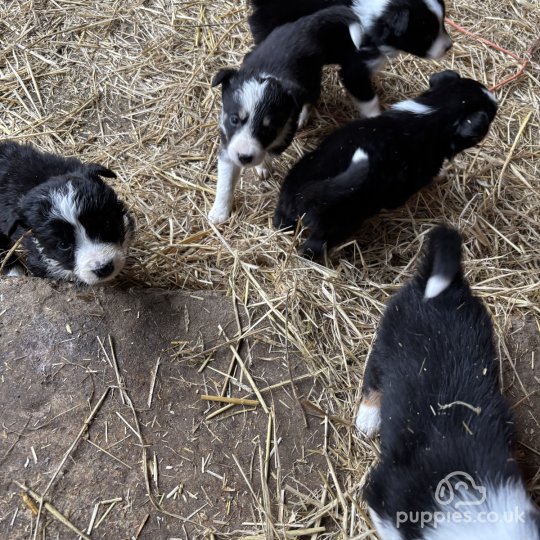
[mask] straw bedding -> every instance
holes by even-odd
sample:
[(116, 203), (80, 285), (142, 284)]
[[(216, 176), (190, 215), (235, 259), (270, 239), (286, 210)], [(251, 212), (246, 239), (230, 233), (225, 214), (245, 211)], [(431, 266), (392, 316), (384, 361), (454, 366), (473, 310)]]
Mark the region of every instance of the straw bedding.
[[(114, 185), (138, 219), (138, 236), (125, 280), (131, 283), (170, 288), (212, 289), (236, 296), (257, 318), (266, 313), (269, 324), (268, 337), (282, 351), (286, 340), (325, 386), (324, 407), (329, 414), (350, 420), (355, 414), (364, 365), (380, 315), (388, 298), (411, 273), (426, 232), (441, 220), (456, 225), (465, 236), (465, 265), (468, 278), (495, 318), (503, 362), (508, 360), (506, 335), (513, 321), (539, 317), (540, 206), (539, 171), (539, 54), (534, 45), (540, 25), (540, 11), (536, 2), (491, 0), (447, 0), (448, 17), (463, 27), (530, 61), (521, 76), (496, 90), (501, 111), (485, 141), (447, 166), (446, 177), (413, 198), (404, 209), (384, 213), (366, 223), (356, 240), (339, 247), (325, 268), (297, 257), (295, 236), (277, 234), (270, 225), (279, 184), (290, 165), (328, 133), (356, 116), (333, 68), (326, 69), (323, 95), (309, 124), (275, 165), (272, 176), (264, 181), (249, 171), (243, 175), (232, 220), (216, 230), (205, 219), (212, 203), (216, 177), (217, 127), (221, 93), (209, 84), (218, 68), (238, 65), (251, 44), (246, 21), (248, 9), (245, 1), (95, 0), (4, 0), (0, 6), (0, 136), (34, 143), (42, 148), (101, 162), (120, 173)], [(451, 27), (454, 49), (438, 64), (406, 56), (393, 60), (377, 79), (383, 106), (425, 90), (431, 72), (449, 67), (494, 87), (521, 67), (517, 59)], [(373, 447), (358, 440), (351, 429), (338, 425), (331, 437), (330, 459), (339, 472), (340, 489), (332, 485), (327, 500), (337, 500), (326, 512), (335, 518), (335, 531), (325, 538), (360, 537), (370, 529), (362, 510), (352, 502), (373, 458)], [(291, 502), (286, 520), (309, 525), (317, 511)], [(510, 371), (504, 381), (508, 387), (518, 374)]]

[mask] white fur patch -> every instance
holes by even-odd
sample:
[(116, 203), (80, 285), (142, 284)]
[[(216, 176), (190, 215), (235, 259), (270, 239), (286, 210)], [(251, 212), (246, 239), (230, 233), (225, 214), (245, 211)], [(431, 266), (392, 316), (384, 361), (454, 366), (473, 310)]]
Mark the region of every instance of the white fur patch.
[(24, 269), (21, 265), (17, 264), (15, 264), (9, 268), (5, 273), (5, 276), (10, 277), (22, 277), (26, 275)]
[(380, 540), (403, 540), (403, 537), (399, 531), (396, 527), (391, 521), (387, 519), (383, 520), (377, 513), (370, 508), (368, 508), (371, 519), (374, 525)]
[(220, 116), (220, 127), (223, 132), (227, 131), (226, 130), (226, 123), (228, 116), (222, 109)]
[(353, 23), (349, 25), (349, 31), (351, 39), (356, 48), (359, 49), (363, 38), (363, 29), (361, 23)]
[(301, 111), (298, 121), (298, 128), (300, 129), (306, 126), (309, 120), (311, 111), (311, 105), (309, 104), (304, 104)]
[(442, 20), (443, 16), (443, 8), (440, 3), (436, 0), (424, 0), (425, 3), (430, 11), (431, 11), (440, 19), (438, 20)]
[(51, 193), (51, 213), (53, 216), (65, 221), (75, 226), (78, 224), (79, 209), (74, 188), (71, 182), (67, 182), (64, 187)]
[(426, 285), (424, 296), (425, 299), (429, 299), (433, 298), (437, 296), (441, 293), (451, 284), (452, 280), (448, 278), (441, 275), (434, 275), (429, 278)]
[(368, 101), (360, 101), (354, 98), (353, 99), (354, 102), (361, 115), (366, 118), (369, 118), (377, 116), (381, 113), (378, 97), (376, 95), (372, 100)]
[(483, 91), (488, 97), (495, 105), (498, 105), (498, 101), (494, 94), (489, 91), (486, 89), (482, 89)]
[(367, 32), (370, 28), (382, 14), (391, 0), (354, 0), (354, 1), (351, 7), (360, 20), (362, 25)]
[(376, 436), (379, 431), (381, 422), (380, 406), (371, 405), (362, 401), (358, 411), (355, 423), (357, 429), (362, 435), (368, 438), (372, 438)]
[(421, 115), (429, 114), (433, 112), (433, 109), (427, 106), (417, 102), (413, 100), (406, 100), (396, 104), (392, 106), (392, 109), (405, 112), (409, 112), (414, 114)]
[(209, 213), (208, 218), (210, 222), (216, 225), (220, 224), (226, 221), (230, 216), (233, 204), (234, 190), (240, 174), (240, 167), (229, 159), (228, 154), (220, 153), (218, 160), (218, 177), (216, 189), (216, 197), (213, 206)]
[(357, 163), (363, 160), (368, 160), (369, 158), (368, 154), (361, 148), (358, 148), (353, 155), (352, 159), (352, 163)]
[[(439, 504), (437, 510), (445, 516), (444, 520), (438, 520), (437, 527), (427, 529), (423, 536), (424, 540), (540, 540), (540, 533), (537, 523), (533, 521), (533, 516), (538, 516), (538, 511), (531, 501), (521, 481), (496, 486), (486, 483), (484, 487), (485, 491), (485, 499), (478, 505), (477, 494), (467, 489), (461, 489), (454, 493), (454, 498), (447, 504)], [(465, 516), (467, 520), (452, 517), (454, 513)]]
[(256, 109), (257, 105), (262, 99), (268, 82), (266, 80), (250, 79), (243, 83), (243, 84), (235, 93), (235, 97), (245, 111), (250, 115)]
[(452, 40), (450, 38), (443, 29), (442, 24), (438, 37), (435, 39), (430, 48), (427, 52), (426, 57), (432, 59), (438, 59), (442, 58), (452, 44)]

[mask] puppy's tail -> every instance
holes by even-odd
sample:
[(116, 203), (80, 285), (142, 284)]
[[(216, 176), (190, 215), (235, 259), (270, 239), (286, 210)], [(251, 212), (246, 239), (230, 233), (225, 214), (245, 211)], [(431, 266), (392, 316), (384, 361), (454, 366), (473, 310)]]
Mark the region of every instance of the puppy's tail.
[(362, 148), (358, 148), (353, 155), (350, 165), (345, 171), (334, 177), (318, 182), (309, 185), (309, 189), (305, 195), (306, 206), (314, 205), (315, 207), (322, 204), (327, 205), (337, 204), (341, 202), (365, 187), (364, 181), (368, 175), (369, 169), (369, 156)]
[(461, 249), (462, 239), (459, 233), (454, 229), (444, 225), (440, 225), (430, 231), (428, 235), (424, 258), (419, 269), (418, 275), (421, 285), (424, 289), (424, 298), (427, 300), (436, 297), (448, 288), (451, 284), (462, 276), (461, 257)]

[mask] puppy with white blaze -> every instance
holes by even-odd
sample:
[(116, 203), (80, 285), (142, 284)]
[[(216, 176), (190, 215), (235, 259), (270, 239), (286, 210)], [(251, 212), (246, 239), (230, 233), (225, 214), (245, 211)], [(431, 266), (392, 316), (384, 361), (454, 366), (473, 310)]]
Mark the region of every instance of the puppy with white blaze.
[[(0, 143), (0, 237), (5, 249), (29, 229), (31, 233), (22, 241), (26, 252), (26, 266), (31, 273), (40, 277), (74, 281), (92, 285), (112, 280), (123, 269), (134, 232), (134, 221), (112, 188), (106, 184), (101, 177), (115, 178), (115, 173), (100, 165), (92, 163), (84, 164), (77, 159), (41, 152), (29, 145), (23, 145), (8, 141)], [(21, 274), (10, 260), (9, 274), (14, 275)]]
[(351, 10), (345, 7), (336, 7), (321, 11), (292, 23), (281, 26), (269, 35), (266, 40), (245, 56), (240, 69), (221, 69), (213, 79), (212, 86), (222, 85), (222, 109), (220, 123), (221, 148), (218, 159), (218, 177), (216, 198), (208, 219), (216, 225), (225, 221), (230, 217), (233, 201), (233, 193), (242, 168), (257, 167), (261, 173), (265, 172), (265, 160), (284, 151), (290, 145), (299, 124), (307, 119), (307, 106), (319, 98), (323, 66), (330, 62), (330, 38), (345, 31), (354, 48), (359, 42), (360, 25), (357, 18)]
[(331, 46), (333, 62), (340, 65), (342, 82), (352, 96), (361, 114), (367, 117), (375, 116), (380, 112), (379, 103), (371, 82), (372, 76), (383, 66), (386, 59), (402, 51), (427, 59), (439, 59), (453, 46), (444, 25), (445, 7), (443, 0), (251, 0), (252, 12), (249, 21), (255, 43), (261, 43), (276, 27), (331, 6), (347, 6), (353, 10), (361, 22), (361, 44), (359, 49), (353, 47), (344, 32), (327, 37), (329, 46)]
[(432, 75), (429, 81), (430, 89), (414, 99), (398, 103), (378, 117), (355, 121), (334, 132), (321, 143), (319, 147), (295, 164), (282, 184), (274, 220), (275, 228), (295, 228), (299, 218), (308, 231), (308, 237), (300, 249), (307, 257), (320, 258), (326, 249), (335, 246), (357, 232), (363, 221), (384, 209), (394, 209), (406, 203), (409, 197), (431, 182), (439, 173), (445, 160), (453, 158), (458, 153), (479, 143), (486, 135), (497, 110), (496, 100), (482, 84), (470, 79), (462, 78), (454, 71), (445, 71)]
[(413, 278), (389, 301), (378, 329), (377, 336), (365, 370), (362, 400), (355, 424), (363, 437), (372, 437), (380, 433), (380, 460), (370, 472), (364, 490), (371, 517), (381, 540), (540, 540), (540, 513), (530, 499), (514, 454), (516, 435), (511, 408), (500, 393), (499, 370), (490, 316), (481, 301), (473, 295), (463, 275), (461, 264), (461, 236), (453, 229), (441, 225), (429, 233), (423, 258)]

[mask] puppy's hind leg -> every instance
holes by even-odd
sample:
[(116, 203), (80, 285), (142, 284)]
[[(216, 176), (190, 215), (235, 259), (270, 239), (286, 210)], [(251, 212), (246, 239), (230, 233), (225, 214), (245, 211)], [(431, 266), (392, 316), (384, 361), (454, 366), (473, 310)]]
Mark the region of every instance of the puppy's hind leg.
[(379, 432), (381, 420), (381, 411), (382, 387), (380, 367), (377, 361), (378, 357), (376, 347), (369, 358), (365, 369), (362, 393), (363, 395), (357, 415), (355, 424), (359, 432), (366, 438), (373, 438)]
[(326, 239), (319, 235), (315, 234), (311, 234), (304, 243), (300, 246), (299, 250), (299, 254), (304, 258), (316, 261), (320, 261), (323, 259), (326, 252)]
[(216, 225), (225, 222), (230, 216), (233, 204), (234, 192), (240, 173), (240, 167), (231, 161), (222, 149), (218, 159), (218, 177), (216, 189), (216, 197), (213, 206), (209, 213), (208, 218), (210, 222)]
[(346, 60), (342, 62), (340, 74), (342, 82), (345, 87), (350, 93), (357, 108), (363, 117), (374, 117), (381, 113), (379, 102), (372, 85), (371, 78), (372, 71), (369, 67), (368, 63), (363, 59), (359, 53), (352, 53)]

